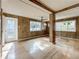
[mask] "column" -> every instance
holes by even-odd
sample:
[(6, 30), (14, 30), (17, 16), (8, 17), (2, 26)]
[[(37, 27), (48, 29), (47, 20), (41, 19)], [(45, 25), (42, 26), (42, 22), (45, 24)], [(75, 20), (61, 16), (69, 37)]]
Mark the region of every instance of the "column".
[(56, 43), (56, 39), (55, 28), (55, 14), (53, 13), (54, 14), (50, 14), (49, 17), (49, 31), (50, 43), (51, 41), (54, 45)]

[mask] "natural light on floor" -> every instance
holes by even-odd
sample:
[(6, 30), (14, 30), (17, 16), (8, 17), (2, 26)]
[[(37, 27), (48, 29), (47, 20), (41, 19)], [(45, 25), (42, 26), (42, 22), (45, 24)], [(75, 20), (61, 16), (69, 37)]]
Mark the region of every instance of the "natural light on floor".
[(7, 55), (8, 54), (10, 49), (13, 45), (13, 43), (9, 43), (5, 45), (2, 49), (2, 59), (5, 59)]

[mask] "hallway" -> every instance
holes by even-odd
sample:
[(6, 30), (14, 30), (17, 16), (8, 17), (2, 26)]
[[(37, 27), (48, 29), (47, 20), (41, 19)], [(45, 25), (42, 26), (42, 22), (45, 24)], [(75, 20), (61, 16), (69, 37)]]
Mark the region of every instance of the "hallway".
[(31, 40), (19, 42), (14, 42), (10, 49), (10, 50), (7, 57), (5, 58), (8, 59), (79, 59), (79, 40), (64, 40), (66, 39), (63, 40), (59, 38), (57, 38), (57, 43), (58, 44), (54, 45), (53, 44), (49, 42), (49, 38), (45, 37), (40, 37), (42, 38), (38, 38)]

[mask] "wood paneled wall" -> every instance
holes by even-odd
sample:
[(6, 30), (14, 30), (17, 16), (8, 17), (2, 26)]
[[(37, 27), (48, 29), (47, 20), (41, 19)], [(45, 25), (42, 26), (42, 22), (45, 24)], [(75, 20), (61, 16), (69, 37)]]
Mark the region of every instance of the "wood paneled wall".
[(30, 33), (29, 29), (31, 29), (29, 27), (30, 23), (28, 22), (30, 22), (29, 18), (24, 17), (20, 17), (19, 15), (18, 20), (18, 35), (19, 39), (23, 39), (24, 38), (29, 37), (29, 31)]
[[(18, 30), (19, 40), (24, 40), (29, 38), (33, 38), (37, 36), (45, 35), (45, 31), (38, 31), (30, 32), (30, 18), (24, 17), (19, 16), (18, 19)], [(35, 21), (35, 20), (34, 19), (34, 21)]]
[(66, 21), (66, 19), (69, 20), (74, 20), (75, 18), (76, 22), (76, 32), (63, 32), (65, 31), (58, 32), (60, 31), (56, 32), (57, 37), (58, 36), (71, 38), (74, 38), (79, 39), (79, 16), (77, 17), (67, 18), (63, 20), (63, 19), (56, 22)]
[(79, 40), (79, 18), (78, 16), (77, 21), (76, 28), (77, 26), (76, 32), (76, 36)]
[(13, 14), (3, 13), (3, 15), (5, 15), (7, 17), (17, 18), (18, 20), (18, 39), (19, 41), (28, 39), (33, 38), (37, 36), (39, 37), (43, 35), (45, 35), (45, 30), (41, 31), (38, 31), (30, 32), (30, 20), (37, 21), (41, 22), (39, 20), (33, 19), (26, 17), (14, 15)]
[(63, 32), (56, 32), (56, 36), (64, 37), (73, 38), (78, 38), (76, 36), (76, 32), (65, 32), (61, 31)]
[[(64, 37), (73, 38), (79, 39), (79, 17), (74, 17), (76, 18), (68, 18), (67, 21), (70, 20), (68, 21), (72, 20), (76, 20), (76, 32), (70, 32), (60, 31), (62, 32), (57, 31), (56, 34), (58, 36)], [(60, 21), (57, 22), (66, 21), (66, 18), (64, 21), (63, 19)]]
[[(79, 16), (75, 17), (72, 17), (63, 19), (57, 20), (55, 21), (57, 22), (68, 21), (72, 20), (76, 20), (76, 32), (72, 32), (60, 31), (56, 31), (56, 36), (66, 37), (70, 38), (74, 38), (79, 39)], [(49, 23), (49, 22), (48, 21), (48, 23)]]

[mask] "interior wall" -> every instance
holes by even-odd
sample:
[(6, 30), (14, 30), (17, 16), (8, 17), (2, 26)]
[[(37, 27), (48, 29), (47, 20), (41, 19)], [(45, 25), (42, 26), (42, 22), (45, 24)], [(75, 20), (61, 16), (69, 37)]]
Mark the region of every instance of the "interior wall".
[(0, 17), (0, 45), (1, 43), (1, 15)]
[(76, 32), (56, 32), (56, 35), (62, 37), (74, 38), (78, 38), (76, 36)]
[[(79, 39), (79, 16), (75, 17), (66, 18), (57, 20), (55, 21), (57, 22), (68, 21), (72, 20), (76, 20), (76, 32), (72, 32), (62, 31), (56, 31), (56, 36), (62, 37), (66, 37), (71, 38)], [(49, 32), (46, 33), (49, 34)], [(48, 21), (48, 23), (49, 23), (49, 22)], [(49, 30), (49, 27), (48, 28)]]
[[(76, 17), (75, 20), (76, 18), (76, 32), (72, 32), (60, 31), (61, 32), (57, 31), (56, 34), (58, 36), (71, 38), (74, 38), (79, 39), (79, 17)], [(59, 22), (64, 21), (66, 20), (63, 19), (59, 21), (58, 19)], [(74, 18), (70, 18), (70, 19), (74, 19)], [(67, 18), (67, 20), (68, 20), (68, 19)]]
[(30, 18), (24, 17), (19, 16), (18, 19), (18, 30), (19, 40), (23, 40), (36, 37), (37, 36), (41, 36), (45, 34), (45, 31), (36, 31), (30, 32)]
[(0, 19), (0, 44), (1, 42), (1, 17)]
[(40, 31), (36, 31), (30, 32), (30, 20), (38, 21), (40, 20), (33, 19), (26, 17), (14, 15), (13, 14), (3, 13), (3, 15), (6, 15), (4, 16), (9, 17), (18, 18), (18, 37), (19, 41), (28, 39), (42, 36), (44, 35), (45, 37), (45, 30)]
[(78, 39), (79, 39), (79, 16), (77, 19), (77, 30), (76, 34)]
[(2, 42), (1, 37), (1, 15), (0, 18), (0, 58), (1, 56), (1, 40)]
[(0, 19), (0, 45), (1, 43), (1, 17)]
[(60, 21), (61, 22), (62, 21), (69, 20), (69, 18), (73, 19), (71, 18), (76, 18), (76, 23), (77, 21), (76, 26), (76, 32), (56, 32), (56, 35), (66, 37), (72, 38), (76, 38), (79, 39), (79, 7), (75, 7), (77, 8), (73, 8), (62, 12), (57, 13), (56, 16), (56, 21)]

